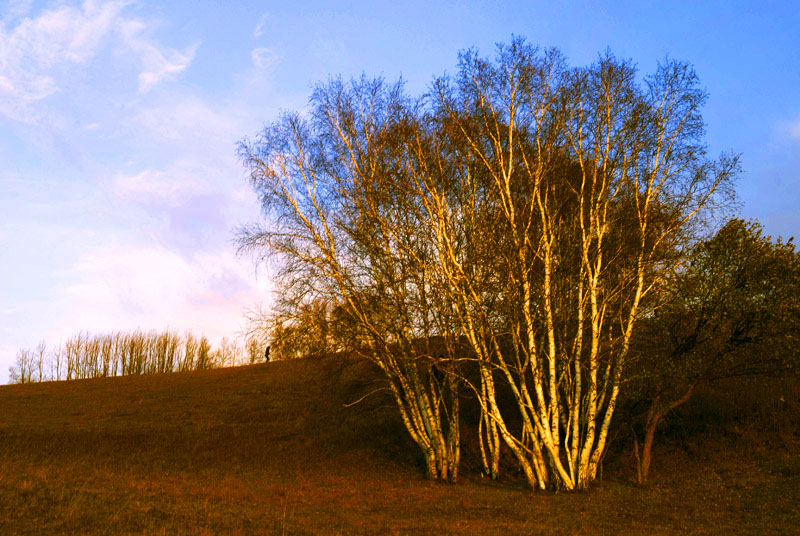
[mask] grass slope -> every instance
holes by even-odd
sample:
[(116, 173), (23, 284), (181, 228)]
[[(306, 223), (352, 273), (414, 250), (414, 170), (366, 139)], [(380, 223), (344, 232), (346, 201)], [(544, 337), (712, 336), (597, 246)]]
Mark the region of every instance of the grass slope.
[(512, 477), (502, 482), (485, 482), (474, 471), (474, 446), (465, 445), (465, 478), (456, 486), (425, 481), (415, 447), (410, 441), (388, 396), (380, 391), (356, 405), (349, 405), (380, 386), (370, 366), (330, 360), (299, 360), (254, 366), (198, 372), (0, 387), (0, 534), (625, 534), (789, 534), (800, 529), (800, 460), (792, 434), (788, 446), (777, 449), (740, 448), (753, 442), (717, 434), (714, 444), (680, 448), (667, 444), (657, 452), (651, 486), (642, 490), (631, 483), (630, 464), (622, 455), (608, 468), (603, 482), (587, 493), (531, 493)]

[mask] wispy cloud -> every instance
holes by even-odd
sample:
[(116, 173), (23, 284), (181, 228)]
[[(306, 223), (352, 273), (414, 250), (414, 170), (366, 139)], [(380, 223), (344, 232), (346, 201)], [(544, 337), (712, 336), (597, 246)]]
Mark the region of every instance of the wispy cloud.
[(241, 327), (241, 312), (251, 303), (255, 288), (251, 275), (243, 264), (226, 255), (205, 254), (188, 258), (168, 249), (157, 246), (109, 246), (83, 254), (73, 268), (75, 282), (66, 289), (68, 302), (73, 313), (65, 322), (75, 331), (91, 326), (92, 330), (169, 328), (203, 331), (214, 338), (235, 334)]
[(132, 119), (136, 126), (144, 129), (144, 133), (149, 139), (180, 147), (182, 154), (193, 154), (195, 149), (207, 156), (211, 154), (232, 155), (234, 141), (240, 134), (238, 118), (230, 109), (211, 102), (201, 97), (185, 93), (176, 93), (162, 98), (153, 105), (139, 107)]
[(109, 2), (102, 4), (86, 1), (81, 7), (62, 5), (45, 11), (35, 18), (25, 18), (9, 31), (0, 28), (0, 63), (3, 72), (2, 97), (30, 101), (42, 99), (58, 91), (57, 77), (72, 65), (85, 63), (96, 54), (102, 42), (113, 30), (115, 21), (126, 4), (122, 2)]
[(790, 124), (788, 129), (790, 136), (794, 138), (795, 140), (800, 141), (800, 117), (794, 123)]
[(280, 60), (280, 56), (271, 49), (262, 47), (251, 50), (251, 57), (254, 67), (260, 71), (268, 70), (274, 68)]
[(266, 23), (269, 18), (269, 13), (264, 13), (260, 18), (253, 31), (253, 37), (257, 39), (261, 37), (264, 33), (264, 28)]
[(800, 115), (796, 115), (794, 119), (776, 121), (772, 126), (772, 131), (776, 138), (786, 141), (793, 142), (800, 142)]
[(173, 51), (169, 54), (169, 58), (165, 57), (161, 52), (154, 47), (150, 46), (146, 46), (143, 61), (146, 70), (139, 74), (139, 90), (143, 92), (148, 91), (165, 79), (173, 78), (187, 68), (192, 61), (199, 43), (189, 47), (182, 52)]
[(17, 19), (21, 13), (29, 14), (30, 5), (19, 3), (9, 10), (15, 17), (8, 16), (0, 27), (0, 113), (18, 120), (26, 120), (27, 105), (58, 93), (73, 80), (80, 79), (81, 69), (89, 65), (105, 52), (116, 48), (129, 53), (120, 55), (139, 63), (138, 90), (144, 92), (184, 71), (193, 61), (199, 42), (179, 50), (166, 47), (153, 38), (147, 23), (126, 15), (125, 9), (130, 2), (85, 0), (82, 4), (58, 3), (34, 16)]
[(311, 43), (310, 47), (315, 57), (321, 60), (327, 64), (340, 65), (350, 60), (350, 56), (346, 46), (340, 41), (333, 39), (317, 38)]
[(147, 26), (139, 20), (128, 20), (121, 23), (120, 28), (124, 41), (130, 49), (137, 53), (141, 59), (143, 71), (138, 76), (140, 92), (147, 92), (164, 80), (171, 79), (189, 67), (193, 60), (200, 43), (195, 43), (180, 51), (159, 46), (148, 34)]
[(157, 170), (149, 169), (139, 173), (126, 175), (118, 175), (113, 182), (113, 190), (116, 196), (127, 202), (140, 202), (152, 200), (158, 200), (159, 204), (178, 205), (188, 194), (202, 192), (204, 187), (182, 172), (172, 173)]
[(11, 21), (28, 13), (32, 7), (33, 1), (31, 0), (8, 0), (2, 13), (2, 20), (7, 21)]

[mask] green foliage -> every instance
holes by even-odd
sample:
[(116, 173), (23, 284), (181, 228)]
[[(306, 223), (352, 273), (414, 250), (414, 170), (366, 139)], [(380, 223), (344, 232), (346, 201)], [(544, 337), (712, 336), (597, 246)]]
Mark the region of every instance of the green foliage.
[(759, 223), (732, 219), (712, 238), (699, 245), (693, 258), (666, 283), (662, 296), (667, 300), (647, 318), (642, 320), (636, 346), (639, 372), (647, 377), (648, 389), (664, 389), (671, 384), (694, 384), (729, 377), (779, 373), (797, 368), (800, 354), (800, 257), (792, 241), (773, 240), (764, 234)]
[[(691, 260), (666, 281), (657, 297), (664, 302), (642, 320), (632, 346), (633, 365), (627, 394), (630, 423), (634, 436), (639, 482), (646, 482), (656, 427), (668, 413), (691, 399), (696, 386), (736, 377), (769, 377), (797, 370), (800, 363), (800, 300), (800, 255), (796, 252), (792, 241), (773, 240), (764, 234), (759, 223), (732, 219), (712, 238), (697, 245)], [(641, 450), (638, 442), (644, 434)]]

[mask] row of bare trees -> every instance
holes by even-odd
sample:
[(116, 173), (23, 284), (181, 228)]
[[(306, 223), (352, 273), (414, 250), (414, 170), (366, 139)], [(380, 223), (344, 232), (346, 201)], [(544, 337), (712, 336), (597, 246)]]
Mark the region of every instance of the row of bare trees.
[(15, 362), (9, 369), (11, 383), (22, 383), (82, 379), (90, 378), (198, 370), (237, 365), (245, 362), (254, 363), (263, 360), (263, 345), (254, 339), (249, 339), (244, 350), (234, 341), (224, 337), (217, 348), (213, 348), (205, 336), (197, 337), (190, 333), (180, 334), (173, 331), (153, 331), (145, 332), (138, 330), (130, 332), (118, 332), (96, 335), (85, 332), (78, 333), (50, 351), (43, 340), (33, 349), (21, 349), (17, 354)]
[[(519, 39), (499, 48), (496, 59), (484, 59), (471, 50), (462, 54), (457, 74), (436, 79), (427, 93), (417, 98), (406, 95), (402, 83), (390, 85), (380, 80), (331, 81), (315, 88), (307, 114), (288, 114), (240, 146), (240, 154), (264, 208), (265, 224), (242, 230), (241, 245), (274, 261), (281, 298), (298, 310), (318, 302), (339, 304), (339, 327), (384, 373), (408, 431), (424, 455), (429, 477), (456, 480), (460, 453), (459, 396), (465, 390), (474, 393), (483, 413), (479, 432), (486, 473), (497, 475), (501, 446), (515, 458), (533, 488), (585, 489), (594, 479), (607, 445), (609, 427), (619, 398), (637, 320), (658, 305), (661, 283), (684, 262), (705, 217), (714, 208), (739, 168), (735, 157), (706, 158), (700, 109), (706, 98), (691, 67), (668, 59), (651, 75), (641, 79), (632, 64), (607, 54), (589, 67), (570, 68), (557, 50), (540, 50)], [(508, 393), (513, 403), (501, 403), (499, 393)]]

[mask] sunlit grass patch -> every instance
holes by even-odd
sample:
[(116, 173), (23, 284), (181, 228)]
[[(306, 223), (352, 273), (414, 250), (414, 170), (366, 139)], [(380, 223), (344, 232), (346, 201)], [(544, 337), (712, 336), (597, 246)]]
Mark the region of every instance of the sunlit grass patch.
[[(650, 487), (638, 487), (627, 446), (609, 460), (603, 481), (584, 493), (532, 493), (513, 475), (495, 482), (466, 469), (459, 484), (439, 484), (426, 480), (394, 407), (376, 398), (347, 408), (343, 407), (369, 389), (369, 367), (354, 366), (338, 380), (326, 382), (326, 362), (295, 362), (159, 377), (124, 378), (0, 388), (0, 514), (0, 534), (205, 534), (209, 535), (308, 534), (653, 534), (788, 534), (800, 524), (800, 456), (796, 448), (776, 440), (771, 447), (749, 452), (750, 432), (734, 436), (721, 416), (708, 418), (702, 407), (689, 406), (681, 419), (709, 419), (705, 429), (679, 432), (667, 426)], [(467, 458), (464, 467), (479, 467)]]

